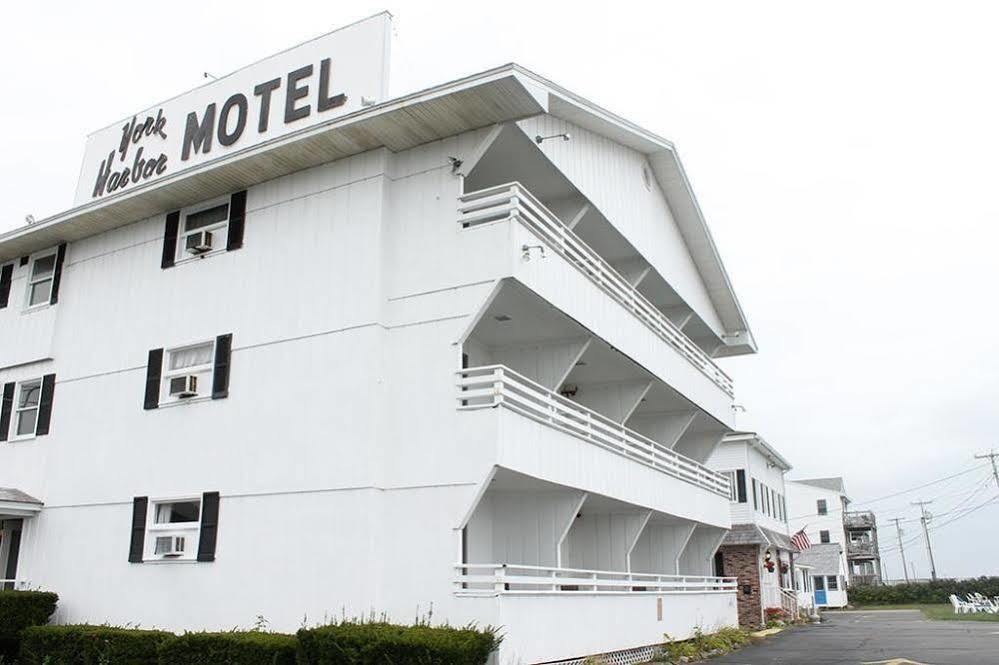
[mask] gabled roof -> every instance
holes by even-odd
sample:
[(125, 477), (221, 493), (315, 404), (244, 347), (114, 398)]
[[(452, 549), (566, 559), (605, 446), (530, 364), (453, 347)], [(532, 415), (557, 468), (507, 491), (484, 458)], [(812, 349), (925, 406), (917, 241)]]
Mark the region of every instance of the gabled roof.
[(218, 196), (303, 169), (382, 147), (399, 151), (476, 129), (547, 112), (646, 154), (725, 329), (730, 336), (721, 356), (756, 351), (755, 341), (680, 160), (670, 142), (513, 63), (506, 65), (387, 101), (230, 153), (209, 162), (190, 166), (0, 235), (0, 262), (91, 235)]
[(840, 571), (840, 556), (842, 552), (840, 544), (836, 543), (818, 543), (797, 555), (795, 559), (796, 563), (813, 569), (813, 573), (817, 575), (830, 576), (838, 575)]

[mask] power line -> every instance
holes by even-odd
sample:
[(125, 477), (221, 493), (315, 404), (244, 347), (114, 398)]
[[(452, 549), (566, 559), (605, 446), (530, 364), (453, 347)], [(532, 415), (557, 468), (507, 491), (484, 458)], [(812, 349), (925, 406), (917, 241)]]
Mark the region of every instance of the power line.
[[(950, 480), (966, 475), (980, 469), (987, 467), (988, 463), (979, 463), (974, 466), (954, 474), (928, 482), (924, 484), (877, 498), (862, 502), (852, 502), (852, 506), (865, 506), (898, 496), (906, 494)], [(815, 513), (808, 513), (789, 517), (787, 521), (798, 519), (802, 519), (808, 517), (814, 517)], [(850, 512), (841, 508), (827, 510), (827, 514), (832, 514), (846, 512)]]

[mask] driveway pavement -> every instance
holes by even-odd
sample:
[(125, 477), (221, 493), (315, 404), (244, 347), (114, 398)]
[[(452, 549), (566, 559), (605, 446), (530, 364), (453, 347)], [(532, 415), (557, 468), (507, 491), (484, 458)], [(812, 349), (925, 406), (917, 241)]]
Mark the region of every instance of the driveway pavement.
[(731, 665), (855, 665), (867, 663), (882, 665), (907, 665), (911, 663), (926, 665), (999, 665), (999, 622), (929, 621), (917, 610), (892, 610), (888, 611), (826, 612), (823, 623), (792, 628), (752, 646), (710, 662)]

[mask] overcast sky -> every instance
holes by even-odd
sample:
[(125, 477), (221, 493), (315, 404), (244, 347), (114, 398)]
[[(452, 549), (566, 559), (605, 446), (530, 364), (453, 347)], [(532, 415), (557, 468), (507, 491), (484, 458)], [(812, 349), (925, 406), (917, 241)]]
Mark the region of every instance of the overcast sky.
[[(87, 133), (203, 82), (202, 71), (220, 75), (328, 30), (388, 8), (396, 16), (391, 92), (399, 95), (513, 60), (675, 142), (761, 348), (756, 356), (722, 361), (737, 382), (740, 428), (757, 429), (793, 463), (792, 477), (843, 475), (857, 505), (971, 468), (974, 454), (999, 445), (999, 311), (996, 307), (999, 161), (996, 14), (983, 3), (845, 2), (831, 3), (699, 2), (613, 3), (471, 2), (200, 2), (147, 3), (11, 3), (0, 26), (0, 73), (3, 83), (0, 231), (19, 226), (29, 212), (39, 219), (70, 207)], [(945, 526), (945, 521), (999, 494), (983, 468), (909, 494), (870, 504), (878, 512), (883, 549), (896, 541), (887, 518), (917, 516), (908, 500), (935, 498), (938, 530), (931, 533), (940, 575), (999, 574), (999, 502)], [(922, 578), (929, 571), (922, 539), (905, 550)], [(896, 551), (884, 556), (889, 577), (902, 577)], [(918, 536), (918, 522), (907, 522), (905, 540)]]

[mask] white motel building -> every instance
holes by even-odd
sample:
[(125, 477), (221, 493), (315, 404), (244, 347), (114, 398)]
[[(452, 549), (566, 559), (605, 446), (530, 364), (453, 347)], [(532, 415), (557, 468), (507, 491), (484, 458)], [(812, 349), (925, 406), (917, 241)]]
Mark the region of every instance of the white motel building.
[(248, 626), (261, 614), (274, 630), (375, 613), (406, 624), (416, 619), (499, 626), (505, 636), (497, 663), (579, 662), (591, 654), (614, 653), (614, 663), (639, 662), (654, 644), (737, 623), (736, 581), (714, 576), (714, 557), (731, 524), (729, 479), (704, 464), (733, 426), (733, 383), (722, 367), (726, 356), (754, 353), (756, 344), (673, 144), (513, 63), (395, 99), (387, 94), (390, 17), (383, 13), (281, 53), (123, 119), (89, 136), (73, 209), (0, 235), (0, 575), (8, 587), (49, 589), (61, 596), (55, 621), (143, 625), (180, 631)]

